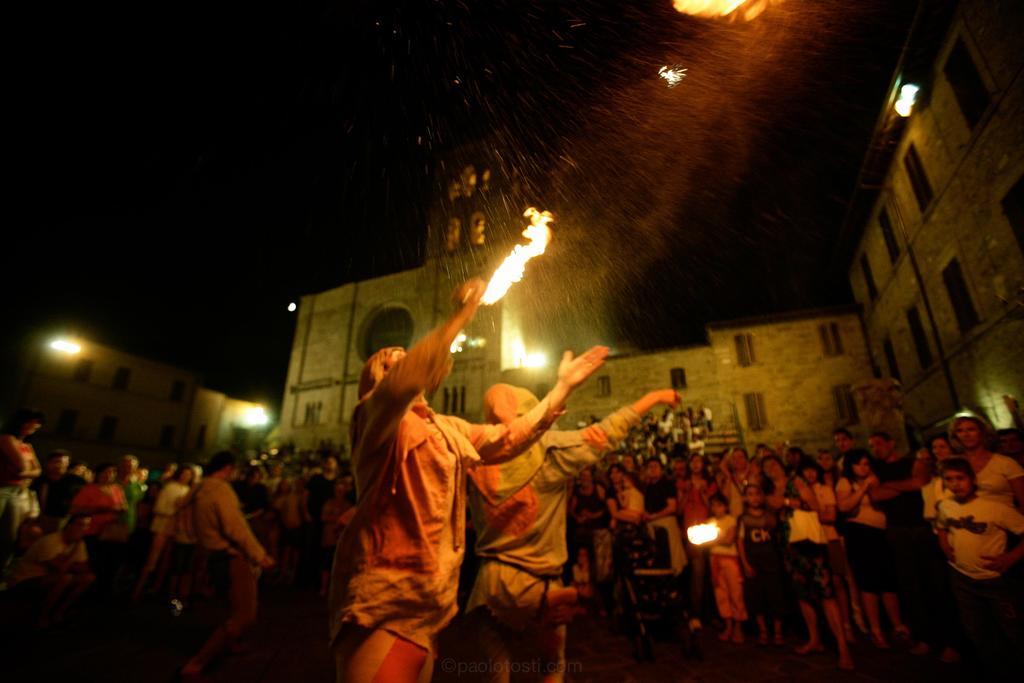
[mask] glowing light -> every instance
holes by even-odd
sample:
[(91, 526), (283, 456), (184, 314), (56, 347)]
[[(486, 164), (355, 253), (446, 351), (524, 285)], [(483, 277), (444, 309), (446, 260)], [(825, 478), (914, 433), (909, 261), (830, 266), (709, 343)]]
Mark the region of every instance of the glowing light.
[(74, 342), (67, 340), (59, 339), (52, 341), (49, 345), (50, 349), (70, 355), (78, 354), (81, 350), (81, 346)]
[(266, 426), (269, 422), (269, 417), (262, 406), (254, 406), (246, 410), (243, 416), (243, 421), (245, 425), (254, 427), (259, 426)]
[(719, 534), (719, 528), (716, 522), (712, 521), (707, 523), (691, 526), (687, 528), (687, 536), (692, 545), (704, 545), (712, 542), (718, 538)]
[(292, 302), (288, 304), (287, 309), (290, 312), (295, 312), (297, 309), (297, 304), (293, 302)]
[(544, 253), (551, 237), (551, 232), (547, 224), (555, 219), (549, 211), (538, 212), (533, 206), (524, 211), (524, 217), (530, 218), (531, 224), (521, 233), (531, 241), (525, 245), (516, 245), (510, 254), (497, 269), (489, 282), (481, 301), (484, 305), (491, 305), (500, 300), (514, 283), (521, 281), (525, 270), (526, 263), (531, 259)]
[(453, 341), (450, 346), (450, 353), (458, 353), (464, 351), (464, 344), (467, 340), (467, 335), (461, 330), (457, 335)]
[(547, 358), (545, 354), (536, 352), (528, 354), (522, 340), (515, 340), (512, 345), (513, 349), (513, 360), (515, 367), (522, 368), (541, 368), (547, 366)]
[(521, 362), (521, 366), (527, 368), (539, 368), (547, 366), (547, 358), (545, 354), (541, 353), (532, 353), (524, 356)]
[(911, 115), (920, 87), (914, 84), (908, 83), (901, 86), (898, 98), (894, 106), (897, 113), (902, 117), (908, 117)]
[(757, 17), (771, 4), (780, 2), (783, 0), (673, 0), (673, 6), (678, 12), (707, 18), (728, 17), (731, 21), (739, 18), (745, 21), (749, 21)]
[(668, 88), (674, 88), (687, 76), (687, 69), (674, 64), (673, 66), (662, 66), (659, 70), (659, 75), (664, 81), (665, 79)]

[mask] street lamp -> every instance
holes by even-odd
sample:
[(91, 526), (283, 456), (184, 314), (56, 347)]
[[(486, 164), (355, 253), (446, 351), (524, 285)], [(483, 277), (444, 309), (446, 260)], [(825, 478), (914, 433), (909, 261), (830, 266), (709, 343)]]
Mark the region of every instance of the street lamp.
[(894, 105), (894, 109), (900, 116), (905, 118), (910, 116), (914, 107), (920, 87), (917, 84), (907, 83), (901, 86), (897, 100)]
[(77, 355), (81, 350), (81, 346), (75, 342), (64, 339), (57, 339), (50, 342), (49, 347), (50, 349), (69, 355)]
[(246, 410), (243, 416), (243, 421), (246, 426), (255, 427), (266, 426), (269, 422), (269, 417), (262, 406), (254, 406)]

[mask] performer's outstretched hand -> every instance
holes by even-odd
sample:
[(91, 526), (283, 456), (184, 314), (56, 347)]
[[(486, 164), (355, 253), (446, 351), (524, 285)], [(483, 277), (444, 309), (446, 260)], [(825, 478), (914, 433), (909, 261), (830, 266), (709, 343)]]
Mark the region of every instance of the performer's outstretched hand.
[(642, 415), (653, 408), (658, 405), (664, 405), (674, 408), (680, 403), (681, 398), (678, 392), (673, 389), (663, 389), (650, 392), (639, 399), (631, 406), (637, 414)]
[(472, 278), (455, 289), (452, 296), (452, 301), (455, 312), (454, 318), (458, 319), (461, 324), (468, 323), (474, 316), (480, 304), (481, 299), (486, 289), (486, 284), (481, 278)]
[(579, 386), (603, 365), (609, 353), (609, 348), (604, 346), (595, 346), (574, 359), (572, 351), (566, 351), (559, 366), (558, 373), (558, 381), (571, 391)]

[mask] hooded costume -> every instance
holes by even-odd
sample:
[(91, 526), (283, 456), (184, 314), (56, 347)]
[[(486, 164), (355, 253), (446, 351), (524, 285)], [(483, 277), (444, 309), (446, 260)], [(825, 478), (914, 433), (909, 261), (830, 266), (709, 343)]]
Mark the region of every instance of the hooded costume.
[[(503, 464), (477, 466), (470, 473), (469, 503), (477, 536), (476, 553), (481, 559), (481, 564), (466, 610), (470, 612), (482, 607), (506, 629), (521, 633), (531, 624), (539, 625), (550, 592), (561, 588), (560, 576), (568, 555), (566, 546), (567, 484), (583, 469), (598, 462), (599, 457), (627, 435), (630, 427), (640, 423), (640, 416), (630, 407), (616, 411), (599, 423), (578, 431), (548, 431), (521, 456)], [(537, 398), (524, 389), (500, 383), (488, 390), (484, 397), (486, 421), (497, 424), (513, 424), (537, 404)], [(497, 657), (508, 658), (500, 632), (485, 625), (484, 647)], [(553, 658), (564, 661), (564, 629), (563, 625), (552, 629), (555, 651)]]
[(522, 417), (502, 425), (474, 425), (458, 418), (436, 414), (420, 397), (424, 391), (434, 390), (447, 373), (451, 355), (442, 335), (432, 332), (397, 361), (394, 348), (382, 349), (366, 362), (359, 385), (360, 398), (352, 419), (352, 462), (360, 504), (337, 544), (329, 600), (331, 639), (337, 644), (344, 625), (353, 624), (371, 630), (381, 629), (432, 652), (436, 635), (457, 614), (456, 595), (464, 542), (466, 471), (483, 462), (507, 459), (532, 445), (556, 418), (546, 400)]

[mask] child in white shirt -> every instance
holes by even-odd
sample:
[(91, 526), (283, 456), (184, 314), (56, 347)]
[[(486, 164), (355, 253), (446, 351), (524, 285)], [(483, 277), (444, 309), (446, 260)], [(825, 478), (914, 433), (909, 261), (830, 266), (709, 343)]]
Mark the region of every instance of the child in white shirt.
[(969, 461), (953, 457), (942, 464), (943, 481), (954, 497), (938, 503), (937, 527), (940, 544), (952, 567), (951, 582), (964, 628), (991, 674), (999, 678), (1014, 676), (1020, 649), (1024, 644), (1024, 628), (1015, 606), (1013, 591), (1003, 575), (1024, 556), (1024, 543), (1018, 543), (1012, 551), (1007, 552), (1007, 534), (1024, 535), (1024, 516), (1010, 505), (978, 496), (976, 475)]

